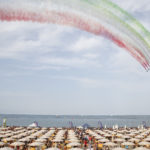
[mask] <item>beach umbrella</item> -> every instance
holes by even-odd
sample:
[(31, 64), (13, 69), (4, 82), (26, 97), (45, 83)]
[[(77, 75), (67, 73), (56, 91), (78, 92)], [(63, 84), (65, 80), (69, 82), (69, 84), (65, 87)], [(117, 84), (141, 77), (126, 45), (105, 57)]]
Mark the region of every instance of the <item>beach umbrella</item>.
[(2, 140), (2, 141), (6, 143), (9, 142), (14, 141), (16, 139), (9, 137), (11, 138), (6, 138)]
[(12, 138), (17, 139), (19, 139), (23, 137), (22, 135), (15, 135), (13, 136), (12, 137)]
[(128, 133), (128, 136), (133, 137), (135, 137), (135, 134), (134, 133), (130, 133), (129, 135)]
[(20, 139), (19, 142), (29, 142), (30, 140), (27, 136), (26, 138)]
[(120, 143), (124, 142), (126, 140), (119, 138), (118, 138), (114, 140), (115, 142)]
[(144, 147), (138, 147), (133, 150), (150, 150)]
[(118, 145), (112, 142), (106, 142), (104, 145), (104, 146), (113, 147), (117, 146)]
[(105, 137), (100, 136), (96, 136), (95, 139), (100, 140), (98, 139), (103, 139)]
[(50, 135), (44, 135), (39, 138), (41, 139), (49, 139), (50, 137)]
[(117, 134), (116, 137), (120, 138), (120, 137), (124, 136), (121, 134)]
[(145, 136), (143, 137), (147, 136), (147, 133), (142, 133), (141, 136)]
[(143, 146), (150, 146), (150, 142), (143, 141), (143, 142), (138, 143), (138, 145)]
[(18, 146), (22, 146), (26, 144), (22, 142), (15, 142), (10, 145), (15, 147)]
[(68, 147), (80, 146), (82, 144), (75, 142), (67, 144)]
[(33, 135), (31, 135), (27, 137), (30, 139), (35, 139), (37, 137)]
[(103, 136), (109, 138), (107, 137), (112, 137), (112, 135), (108, 134), (104, 134)]
[(136, 138), (132, 138), (128, 141), (133, 142), (139, 143), (138, 142), (141, 140)]
[(14, 150), (14, 149), (7, 147), (3, 147), (5, 148), (0, 148), (0, 150)]
[(51, 141), (58, 143), (56, 142), (60, 143), (58, 142), (63, 142), (63, 139), (55, 139)]
[(0, 142), (0, 146), (4, 146), (6, 144), (4, 142)]
[(44, 127), (43, 126), (42, 130), (48, 130), (48, 128)]
[(144, 141), (150, 142), (150, 137), (146, 138), (145, 137)]
[(81, 142), (77, 139), (71, 139), (67, 141), (72, 142), (79, 142), (77, 143)]
[(111, 150), (127, 150), (124, 148), (118, 147), (113, 149)]
[(134, 146), (135, 144), (131, 142), (124, 142), (120, 145), (127, 146)]
[(99, 142), (105, 143), (110, 141), (107, 139), (100, 139)]
[(103, 134), (104, 136), (105, 133), (104, 132), (100, 130), (96, 130), (96, 132), (102, 135)]
[(112, 135), (115, 135), (115, 137), (117, 133), (113, 131), (109, 133)]
[(79, 129), (83, 129), (83, 127), (81, 126), (76, 127)]
[(50, 127), (50, 130), (54, 130), (56, 129), (52, 127), (51, 129)]
[(122, 134), (129, 132), (125, 129), (123, 130), (121, 130), (120, 133), (124, 133)]
[(68, 136), (68, 140), (73, 139), (79, 139), (75, 136)]
[(148, 135), (147, 138), (150, 138), (150, 135)]
[(49, 149), (44, 149), (47, 150), (61, 150), (58, 148), (47, 148)]
[(130, 139), (131, 137), (127, 135), (121, 137), (125, 139)]
[(139, 139), (143, 139), (145, 137), (141, 135), (136, 135), (138, 136), (134, 136)]
[(72, 148), (69, 150), (83, 150), (80, 148)]
[(39, 147), (43, 145), (43, 143), (39, 142), (34, 142), (30, 144), (29, 145), (29, 146), (34, 147)]
[(46, 139), (42, 139), (40, 138), (35, 141), (37, 142), (41, 142), (42, 143), (48, 141)]
[[(8, 136), (4, 135), (0, 135), (0, 138), (6, 138)], [(1, 133), (0, 132), (0, 134), (1, 134)]]

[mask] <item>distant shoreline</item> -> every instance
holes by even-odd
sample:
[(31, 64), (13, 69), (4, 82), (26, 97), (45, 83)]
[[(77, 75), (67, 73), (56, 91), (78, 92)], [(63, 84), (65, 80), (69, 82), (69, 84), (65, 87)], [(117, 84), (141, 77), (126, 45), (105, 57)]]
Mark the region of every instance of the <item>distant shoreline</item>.
[(33, 122), (37, 122), (41, 127), (70, 127), (71, 125), (74, 126), (84, 126), (82, 125), (87, 124), (91, 127), (99, 127), (104, 126), (111, 127), (111, 128), (116, 125), (117, 125), (120, 127), (125, 127), (123, 126), (130, 127), (137, 127), (142, 125), (145, 126), (150, 126), (150, 115), (125, 115), (127, 116), (119, 115), (115, 116), (105, 115), (106, 116), (102, 115), (32, 115), (22, 114), (24, 115), (18, 114), (0, 114), (0, 126), (2, 123), (4, 118), (8, 119), (7, 120), (7, 125), (10, 126), (27, 126), (33, 123)]

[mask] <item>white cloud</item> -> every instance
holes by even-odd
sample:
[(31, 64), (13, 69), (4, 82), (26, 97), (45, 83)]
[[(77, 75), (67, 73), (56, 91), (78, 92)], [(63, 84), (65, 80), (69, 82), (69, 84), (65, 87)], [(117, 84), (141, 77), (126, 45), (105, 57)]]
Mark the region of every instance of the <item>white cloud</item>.
[(125, 9), (129, 12), (140, 11), (142, 11), (140, 12), (150, 10), (150, 5), (147, 4), (149, 4), (149, 0), (138, 0), (138, 3), (137, 0), (124, 0), (126, 1), (118, 0), (110, 0), (113, 2), (117, 4), (124, 9)]
[(15, 59), (26, 56), (26, 54), (31, 56), (31, 52), (32, 54), (34, 52), (33, 56), (37, 54), (38, 53), (45, 53), (50, 52), (56, 50), (52, 47), (56, 47), (57, 45), (61, 45), (62, 42), (63, 44), (61, 37), (64, 33), (71, 32), (72, 32), (72, 29), (70, 28), (67, 29), (67, 27), (54, 25), (47, 24), (43, 24), (27, 22), (0, 22), (0, 26), (1, 30), (0, 31), (1, 35), (0, 40), (1, 45), (0, 50), (0, 57), (3, 58), (11, 58)]
[(55, 70), (59, 71), (69, 69), (68, 67), (64, 66), (54, 66), (44, 65), (40, 65), (36, 66), (34, 65), (29, 67), (25, 67), (22, 69), (29, 70), (41, 71), (44, 70)]
[[(14, 59), (23, 61), (27, 62), (31, 62), (30, 65), (33, 64), (32, 66), (22, 66), (22, 68), (26, 68), (36, 70), (44, 70), (53, 69), (58, 70), (65, 69), (69, 67), (86, 67), (86, 65), (94, 66), (97, 67), (101, 67), (100, 63), (96, 60), (92, 61), (91, 59), (95, 59), (100, 56), (94, 53), (101, 44), (100, 38), (96, 38), (88, 33), (87, 37), (79, 31), (72, 28), (56, 25), (43, 24), (27, 22), (0, 22), (0, 26), (2, 30), (0, 30), (1, 35), (0, 40), (1, 45), (0, 50), (0, 58), (7, 59)], [(80, 51), (80, 50), (85, 52), (81, 54), (74, 54), (74, 51)], [(79, 32), (78, 37), (72, 36), (75, 32)], [(90, 54), (87, 50), (91, 49)]]
[(59, 57), (43, 57), (42, 59), (42, 56), (39, 60), (40, 63), (45, 64), (60, 66), (61, 68), (61, 66), (64, 67), (64, 66), (67, 67), (71, 68), (74, 67), (72, 68), (76, 67), (77, 68), (84, 67), (86, 68), (92, 66), (97, 67), (101, 67), (101, 64), (100, 66), (99, 62), (83, 58), (79, 57), (80, 58), (75, 57), (71, 58), (65, 57), (67, 58)]
[(76, 52), (84, 51), (91, 50), (91, 51), (97, 48), (102, 46), (102, 39), (98, 38), (94, 37), (96, 36), (92, 37), (85, 37), (81, 36), (78, 41), (77, 41), (74, 43), (73, 44), (71, 47), (72, 50)]
[(134, 68), (138, 68), (139, 64), (140, 65), (128, 52), (123, 49), (119, 49), (118, 47), (118, 52), (113, 54), (110, 61), (112, 68), (117, 68), (118, 70), (118, 68), (122, 70), (124, 68), (125, 70), (125, 68), (129, 70), (127, 71), (132, 70), (134, 70)]
[(87, 53), (82, 56), (89, 59), (96, 59), (101, 56), (99, 55), (101, 54), (96, 53)]
[[(149, 92), (149, 82), (146, 81), (150, 81), (149, 77), (148, 75), (146, 80), (142, 80), (138, 81), (138, 78), (135, 78), (133, 79), (129, 77), (128, 79), (124, 77), (125, 80), (121, 80), (116, 77), (117, 78), (104, 78), (106, 77), (100, 78), (85, 77), (77, 76), (49, 76), (50, 78), (60, 80), (66, 80), (66, 82), (68, 82), (67, 80), (75, 81), (75, 82), (79, 84), (80, 87), (91, 89), (111, 89), (111, 91), (118, 90), (120, 92), (124, 92), (129, 94), (130, 92), (135, 93), (145, 93)], [(120, 79), (120, 76), (119, 77)]]

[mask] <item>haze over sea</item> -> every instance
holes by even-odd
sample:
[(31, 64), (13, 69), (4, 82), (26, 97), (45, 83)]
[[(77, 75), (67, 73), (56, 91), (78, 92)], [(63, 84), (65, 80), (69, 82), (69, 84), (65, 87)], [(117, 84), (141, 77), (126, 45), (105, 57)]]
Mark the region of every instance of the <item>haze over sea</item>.
[(25, 115), (5, 114), (1, 114), (0, 117), (0, 125), (2, 124), (3, 118), (6, 118), (7, 120), (7, 125), (10, 126), (27, 126), (31, 124), (35, 121), (39, 123), (37, 124), (42, 127), (70, 127), (69, 121), (70, 122), (72, 122), (74, 126), (80, 126), (86, 123), (90, 125), (92, 127), (100, 127), (100, 121), (105, 127), (105, 125), (108, 127), (113, 127), (113, 125), (117, 125), (120, 127), (124, 127), (125, 125), (128, 127), (138, 127), (138, 125), (145, 124), (148, 126), (150, 126), (150, 115), (140, 115), (142, 116), (135, 115), (119, 116), (109, 116), (95, 115), (89, 116), (91, 115), (86, 116), (76, 115), (36, 115)]

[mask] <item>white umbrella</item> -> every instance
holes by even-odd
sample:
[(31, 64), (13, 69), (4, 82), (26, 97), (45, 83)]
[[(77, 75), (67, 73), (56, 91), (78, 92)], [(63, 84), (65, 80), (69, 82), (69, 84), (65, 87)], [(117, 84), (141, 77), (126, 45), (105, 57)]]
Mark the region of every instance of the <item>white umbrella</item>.
[(34, 127), (32, 128), (37, 127), (37, 124), (35, 123), (33, 123), (31, 124), (27, 127), (32, 127), (30, 128)]
[(118, 138), (114, 140), (115, 142), (120, 143), (126, 141), (124, 139)]
[(80, 146), (82, 144), (75, 142), (67, 144), (67, 146), (72, 146), (70, 147), (76, 146)]
[(109, 134), (105, 134), (102, 136), (107, 137), (111, 137), (113, 136)]
[(63, 140), (61, 139), (55, 139), (51, 141), (55, 142), (63, 142)]
[(142, 141), (144, 142), (137, 143), (141, 146), (148, 146), (146, 145), (150, 146), (150, 142)]
[(103, 137), (101, 136), (96, 136), (95, 139), (103, 139)]
[(17, 139), (19, 139), (23, 137), (22, 135), (15, 135), (13, 136), (12, 137), (12, 138)]
[(109, 142), (109, 140), (107, 139), (100, 139), (99, 141), (103, 143)]
[(14, 139), (10, 137), (11, 138), (6, 138), (1, 141), (5, 141), (3, 142), (7, 141), (6, 142), (14, 141)]
[(150, 150), (144, 147), (138, 147), (133, 150)]
[(71, 138), (69, 135), (68, 139), (70, 140), (74, 139), (77, 140), (79, 138), (75, 137), (71, 136)]
[(58, 148), (47, 148), (49, 149), (44, 149), (47, 150), (61, 150)]
[(30, 144), (29, 145), (29, 146), (34, 147), (39, 147), (43, 145), (43, 143), (38, 142), (34, 142)]
[(131, 142), (124, 142), (120, 145), (127, 146), (134, 146), (135, 144)]
[(22, 142), (15, 142), (10, 145), (12, 146), (16, 146), (14, 147), (18, 146), (21, 146), (26, 145)]
[(80, 148), (72, 148), (69, 150), (83, 150)]
[(37, 136), (32, 135), (27, 137), (30, 139), (35, 139), (36, 137)]
[(137, 135), (139, 136), (134, 136), (139, 139), (143, 139), (145, 137), (141, 135)]
[(83, 127), (81, 126), (76, 127), (79, 129), (83, 129)]
[(127, 135), (121, 137), (125, 139), (130, 139), (131, 137)]
[(6, 144), (4, 142), (0, 142), (0, 146), (4, 146)]
[(120, 134), (115, 135), (118, 137), (122, 137), (124, 135)]
[(0, 148), (0, 150), (14, 150), (14, 149), (7, 147), (3, 147), (5, 148)]
[(67, 141), (72, 142), (79, 142), (77, 143), (81, 142), (77, 139), (71, 139)]
[(30, 140), (30, 139), (26, 137), (27, 138), (20, 139), (19, 142), (29, 142)]
[(145, 139), (143, 140), (149, 142), (150, 142), (150, 137), (149, 137)]
[(116, 144), (112, 142), (107, 142), (103, 145), (106, 146), (110, 147), (114, 147), (118, 144)]
[(131, 137), (134, 137), (136, 135), (133, 133), (127, 134)]
[[(8, 136), (4, 135), (0, 135), (0, 138), (6, 138)], [(1, 133), (0, 132), (0, 134), (1, 134)]]
[(118, 147), (118, 148), (111, 149), (114, 150), (125, 150), (127, 149), (123, 148)]
[(50, 135), (44, 135), (39, 138), (43, 139), (49, 139)]
[(133, 142), (137, 142), (137, 144), (140, 140), (141, 139), (132, 138), (128, 141)]
[(37, 142), (41, 142), (42, 143), (48, 141), (46, 139), (42, 139), (40, 138), (35, 141)]

